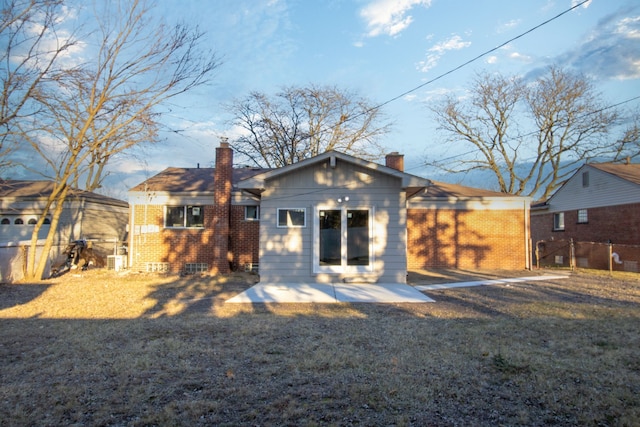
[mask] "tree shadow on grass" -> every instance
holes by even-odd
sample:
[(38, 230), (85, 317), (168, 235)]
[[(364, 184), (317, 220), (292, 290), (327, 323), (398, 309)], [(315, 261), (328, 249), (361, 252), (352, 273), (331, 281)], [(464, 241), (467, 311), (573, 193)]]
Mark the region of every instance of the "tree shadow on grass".
[(39, 297), (48, 289), (50, 285), (38, 283), (39, 284), (32, 284), (26, 283), (24, 284), (0, 284), (0, 310), (2, 310), (29, 303)]

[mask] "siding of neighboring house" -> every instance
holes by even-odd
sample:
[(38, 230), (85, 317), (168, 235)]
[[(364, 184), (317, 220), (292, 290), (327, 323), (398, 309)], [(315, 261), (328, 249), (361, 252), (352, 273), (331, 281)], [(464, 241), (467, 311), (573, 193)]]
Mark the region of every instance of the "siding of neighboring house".
[[(379, 281), (405, 282), (406, 278), (406, 215), (404, 196), (399, 178), (364, 168), (355, 164), (338, 160), (335, 168), (331, 168), (328, 161), (313, 164), (307, 168), (277, 177), (269, 181), (268, 189), (262, 194), (260, 230), (260, 280), (286, 282), (329, 282), (354, 277), (366, 277)], [(339, 209), (343, 206), (354, 209), (372, 208), (374, 241), (373, 248), (374, 267), (371, 273), (342, 273), (338, 274), (314, 273), (314, 231), (317, 209)], [(306, 228), (280, 228), (276, 226), (277, 208), (306, 208)], [(349, 196), (348, 202), (339, 203), (337, 199)]]
[(610, 241), (614, 243), (635, 245), (640, 244), (640, 202), (628, 204), (587, 209), (588, 223), (578, 223), (578, 210), (573, 209), (559, 212), (564, 212), (564, 230), (554, 230), (554, 213), (537, 213), (532, 215), (531, 226), (531, 232), (535, 242), (545, 240), (567, 240), (572, 239), (576, 241), (605, 243)]
[[(604, 243), (610, 241), (621, 244), (640, 244), (640, 164), (585, 164), (560, 188), (549, 199), (546, 203), (532, 210), (531, 221), (531, 234), (534, 242), (546, 240), (569, 240)], [(554, 216), (561, 213), (564, 217), (564, 229), (554, 229)], [(587, 222), (578, 223), (578, 210), (586, 210)]]

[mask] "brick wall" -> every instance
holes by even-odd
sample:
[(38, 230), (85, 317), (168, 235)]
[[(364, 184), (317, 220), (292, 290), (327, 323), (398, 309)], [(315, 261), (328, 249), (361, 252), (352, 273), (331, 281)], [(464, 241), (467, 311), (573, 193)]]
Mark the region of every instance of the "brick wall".
[(246, 264), (259, 262), (259, 221), (246, 221), (244, 218), (244, 206), (235, 206), (231, 206), (229, 251), (231, 257), (232, 269), (239, 271), (243, 271)]
[(610, 242), (622, 244), (640, 244), (640, 203), (617, 206), (587, 209), (588, 215), (588, 223), (578, 224), (578, 217), (577, 210), (565, 211), (564, 216), (565, 227), (564, 231), (553, 231), (553, 213), (532, 214), (531, 221), (531, 231), (533, 242), (544, 240), (570, 240), (588, 242)]
[(409, 209), (407, 215), (407, 242), (408, 246), (407, 261), (409, 269), (447, 268), (472, 269), (524, 269), (527, 265), (528, 252), (525, 246), (526, 237), (524, 215), (522, 210), (481, 210), (477, 211), (445, 209)]
[(133, 235), (132, 269), (144, 271), (148, 262), (168, 262), (170, 266), (170, 271), (175, 272), (184, 271), (184, 263), (206, 263), (211, 266), (213, 262), (212, 256), (214, 245), (214, 220), (213, 205), (203, 206), (204, 222), (204, 228), (182, 229), (165, 229), (163, 224), (164, 212), (164, 206), (160, 205), (144, 205), (135, 205), (134, 210), (134, 225), (158, 225), (159, 232), (150, 232)]

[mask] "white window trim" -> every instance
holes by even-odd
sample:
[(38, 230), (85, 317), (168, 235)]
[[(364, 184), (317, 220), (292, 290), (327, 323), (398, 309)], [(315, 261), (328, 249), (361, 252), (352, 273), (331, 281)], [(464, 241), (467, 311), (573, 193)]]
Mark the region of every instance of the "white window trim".
[[(333, 274), (357, 274), (370, 273), (374, 271), (375, 260), (374, 243), (375, 238), (374, 234), (375, 210), (373, 206), (329, 206), (319, 205), (314, 207), (313, 216), (313, 273), (318, 274), (324, 273)], [(347, 249), (346, 245), (341, 245), (341, 256), (343, 265), (337, 266), (320, 266), (320, 235), (319, 222), (321, 210), (341, 210), (341, 219), (342, 241), (346, 241), (346, 234), (347, 210), (367, 210), (369, 213), (369, 265), (365, 266), (350, 266), (346, 264), (347, 253)]]
[[(586, 209), (578, 209), (577, 212), (577, 223), (580, 224), (588, 224), (589, 220), (588, 219), (588, 210)], [(581, 213), (584, 213), (584, 220), (581, 220)]]
[[(564, 212), (557, 212), (553, 214), (553, 231), (564, 231), (565, 229), (565, 219)], [(562, 220), (562, 224), (557, 226), (556, 225), (556, 216), (560, 217)]]
[[(244, 220), (247, 221), (259, 221), (260, 219), (260, 206), (258, 205), (248, 205), (244, 206)], [(256, 217), (248, 217), (247, 214), (247, 209), (251, 207), (255, 207), (256, 209)]]
[[(277, 208), (276, 217), (276, 228), (306, 228), (307, 224), (307, 209), (300, 207), (290, 207), (288, 208)], [(304, 215), (304, 225), (294, 225), (290, 224), (284, 225), (280, 225), (279, 218), (280, 220), (280, 211), (302, 211)]]

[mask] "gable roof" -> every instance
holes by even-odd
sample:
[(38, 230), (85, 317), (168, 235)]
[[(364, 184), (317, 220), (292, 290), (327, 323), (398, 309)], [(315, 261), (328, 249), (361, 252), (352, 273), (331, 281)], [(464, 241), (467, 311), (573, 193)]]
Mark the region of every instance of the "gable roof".
[(303, 160), (296, 163), (279, 168), (268, 170), (253, 177), (240, 182), (238, 187), (242, 189), (264, 189), (267, 180), (305, 168), (328, 160), (333, 165), (338, 160), (350, 163), (402, 179), (402, 188), (408, 188), (425, 187), (430, 184), (430, 180), (413, 175), (385, 166), (332, 150), (323, 153), (308, 159)]
[(594, 163), (585, 165), (599, 170), (630, 182), (640, 185), (640, 164), (624, 163)]
[[(131, 192), (156, 191), (169, 192), (183, 192), (212, 193), (214, 189), (215, 168), (184, 168), (170, 167), (137, 185), (129, 190)], [(234, 168), (232, 171), (232, 184), (235, 189), (239, 182), (270, 169), (250, 168)]]
[[(53, 191), (54, 185), (54, 181), (40, 180), (4, 180), (0, 179), (0, 198), (13, 198), (25, 200), (30, 200), (46, 198)], [(96, 193), (72, 188), (69, 193), (70, 196), (82, 198), (97, 203), (128, 207), (128, 203), (122, 200), (106, 196)]]

